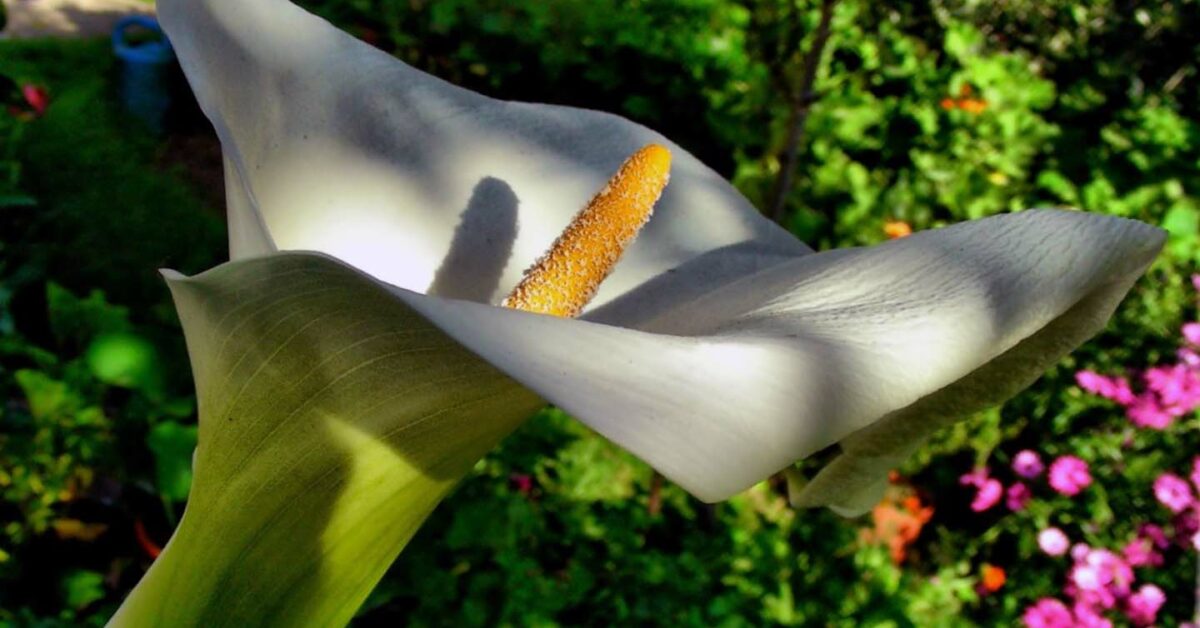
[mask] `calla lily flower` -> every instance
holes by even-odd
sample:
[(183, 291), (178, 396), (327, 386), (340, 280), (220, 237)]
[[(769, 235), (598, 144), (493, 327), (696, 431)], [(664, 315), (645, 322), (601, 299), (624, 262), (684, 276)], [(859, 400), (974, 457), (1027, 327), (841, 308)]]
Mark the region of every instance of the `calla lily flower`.
[[(479, 457), (543, 402), (553, 403), (644, 460), (704, 501), (722, 500), (813, 453), (837, 444), (839, 454), (798, 493), (796, 502), (855, 515), (877, 503), (888, 474), (936, 430), (1008, 398), (1097, 331), (1163, 246), (1162, 231), (1135, 221), (1071, 211), (1027, 211), (915, 234), (874, 247), (816, 253), (760, 215), (734, 188), (666, 137), (622, 118), (589, 110), (492, 100), (430, 77), (359, 41), (284, 0), (159, 0), (159, 14), (202, 107), (216, 128), (225, 154), (231, 262), (193, 278), (167, 274), (185, 328), (200, 400), (201, 423), (192, 496), (179, 531), (115, 620), (117, 624), (276, 621), (345, 622), (433, 506)], [(580, 317), (570, 320), (496, 305), (628, 156), (646, 144), (664, 145), (674, 154), (670, 182), (647, 225)]]

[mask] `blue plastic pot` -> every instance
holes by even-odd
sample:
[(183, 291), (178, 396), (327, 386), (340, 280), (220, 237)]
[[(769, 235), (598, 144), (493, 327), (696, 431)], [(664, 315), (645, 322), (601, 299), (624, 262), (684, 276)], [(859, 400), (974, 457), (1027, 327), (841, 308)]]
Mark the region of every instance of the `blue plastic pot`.
[[(170, 103), (168, 71), (174, 60), (174, 51), (158, 23), (153, 17), (139, 15), (124, 18), (115, 25), (112, 36), (113, 49), (122, 66), (120, 92), (122, 102), (128, 111), (141, 120), (153, 131), (161, 132), (168, 107)], [(136, 44), (127, 41), (127, 31), (134, 28), (140, 28), (157, 35), (157, 39)]]

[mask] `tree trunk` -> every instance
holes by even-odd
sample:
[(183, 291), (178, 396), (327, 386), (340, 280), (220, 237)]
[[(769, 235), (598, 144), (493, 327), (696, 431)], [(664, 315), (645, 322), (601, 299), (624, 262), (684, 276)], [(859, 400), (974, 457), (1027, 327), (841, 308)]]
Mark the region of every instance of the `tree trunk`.
[(819, 24), (814, 38), (804, 58), (800, 84), (797, 90), (789, 96), (791, 107), (787, 138), (785, 143), (782, 163), (772, 193), (768, 212), (768, 216), (780, 225), (786, 216), (787, 198), (792, 188), (795, 168), (798, 162), (807, 119), (811, 106), (816, 99), (813, 88), (830, 32), (832, 12), (837, 0), (823, 0)]

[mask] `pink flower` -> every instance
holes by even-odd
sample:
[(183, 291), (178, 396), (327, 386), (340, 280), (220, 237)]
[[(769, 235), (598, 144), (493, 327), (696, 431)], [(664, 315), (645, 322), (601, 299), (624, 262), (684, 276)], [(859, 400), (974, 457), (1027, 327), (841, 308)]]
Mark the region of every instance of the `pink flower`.
[(1188, 348), (1182, 348), (1177, 351), (1177, 356), (1180, 362), (1186, 365), (1190, 368), (1195, 369), (1200, 368), (1200, 354), (1193, 350)]
[(1070, 552), (1072, 558), (1076, 561), (1083, 561), (1091, 550), (1089, 546), (1081, 542), (1072, 546)]
[(1181, 332), (1184, 338), (1189, 344), (1200, 347), (1200, 322), (1189, 322), (1182, 326)]
[(1032, 479), (1037, 477), (1044, 471), (1044, 466), (1040, 457), (1036, 452), (1026, 449), (1017, 453), (1013, 460), (1012, 467), (1015, 473), (1019, 476), (1028, 479)]
[(1075, 625), (1070, 611), (1061, 601), (1051, 598), (1041, 598), (1034, 605), (1027, 607), (1022, 617), (1024, 624), (1029, 628), (1070, 628)]
[(25, 100), (35, 117), (41, 117), (45, 112), (49, 104), (49, 94), (45, 88), (31, 84), (27, 84), (22, 87), (22, 94)]
[(1166, 601), (1166, 597), (1163, 591), (1153, 584), (1145, 584), (1140, 587), (1137, 592), (1133, 593), (1126, 601), (1125, 614), (1134, 625), (1145, 626), (1153, 624), (1160, 609)]
[(1124, 405), (1132, 401), (1134, 396), (1128, 382), (1125, 378), (1119, 378), (1103, 376), (1092, 371), (1084, 370), (1076, 373), (1075, 378), (1078, 385), (1086, 391)]
[(1154, 567), (1161, 566), (1163, 562), (1163, 557), (1155, 548), (1154, 541), (1149, 538), (1143, 537), (1137, 537), (1128, 543), (1122, 550), (1122, 555), (1125, 561), (1132, 567)]
[(1005, 494), (1007, 507), (1014, 512), (1022, 510), (1032, 498), (1032, 494), (1029, 488), (1023, 483), (1017, 482), (1012, 485), (1007, 489)]
[(1194, 509), (1188, 509), (1176, 515), (1172, 520), (1172, 525), (1175, 535), (1174, 541), (1178, 544), (1184, 547), (1191, 547), (1195, 545), (1195, 535), (1200, 532), (1200, 510)]
[(1142, 394), (1135, 398), (1126, 408), (1126, 416), (1137, 426), (1147, 428), (1161, 430), (1165, 429), (1171, 425), (1175, 419), (1169, 411), (1160, 404), (1158, 398), (1151, 394)]
[(998, 480), (992, 479), (988, 479), (979, 487), (970, 507), (974, 512), (982, 512), (994, 507), (1004, 493), (1003, 485)]
[(1076, 615), (1078, 616), (1080, 605), (1093, 609), (1109, 609), (1114, 607), (1118, 601), (1128, 596), (1134, 578), (1132, 568), (1120, 557), (1105, 549), (1092, 549), (1081, 559), (1077, 559), (1068, 574), (1068, 581), (1064, 590), (1076, 600)]
[(1070, 544), (1069, 540), (1065, 534), (1057, 527), (1044, 528), (1038, 535), (1036, 539), (1041, 550), (1048, 555), (1057, 557), (1066, 553)]
[(960, 477), (960, 484), (967, 486), (973, 486), (977, 489), (975, 496), (970, 506), (973, 511), (982, 512), (992, 508), (1000, 499), (1004, 493), (1003, 485), (997, 480), (988, 477), (988, 470), (984, 468), (978, 468)]
[(1191, 275), (1191, 281), (1195, 290), (1200, 291), (1200, 273)]
[(1091, 484), (1092, 480), (1087, 463), (1078, 457), (1070, 455), (1063, 455), (1054, 460), (1049, 469), (1049, 482), (1052, 488), (1061, 494), (1069, 497), (1077, 494)]
[(980, 467), (960, 476), (959, 481), (960, 485), (967, 486), (973, 486), (977, 488), (983, 484), (989, 477), (989, 473), (987, 467)]
[(1142, 374), (1148, 389), (1157, 393), (1164, 408), (1174, 416), (1180, 416), (1189, 412), (1200, 404), (1200, 373), (1195, 372), (1182, 363), (1169, 366), (1159, 366), (1148, 369)]
[(1074, 605), (1074, 610), (1075, 622), (1071, 625), (1075, 628), (1112, 628), (1112, 622), (1101, 615), (1092, 607), (1084, 603), (1078, 602)]
[(1193, 469), (1190, 478), (1199, 495), (1200, 493), (1200, 455), (1193, 459)]
[(509, 479), (514, 488), (522, 494), (529, 495), (532, 491), (534, 487), (534, 481), (532, 476), (528, 474), (518, 473), (514, 473), (510, 475)]
[(1174, 513), (1179, 513), (1187, 509), (1195, 502), (1187, 481), (1171, 473), (1164, 473), (1157, 478), (1153, 486), (1156, 499)]
[(1158, 549), (1164, 549), (1168, 547), (1170, 543), (1164, 531), (1160, 526), (1153, 524), (1141, 524), (1138, 528), (1137, 533), (1139, 537), (1151, 541), (1154, 547)]

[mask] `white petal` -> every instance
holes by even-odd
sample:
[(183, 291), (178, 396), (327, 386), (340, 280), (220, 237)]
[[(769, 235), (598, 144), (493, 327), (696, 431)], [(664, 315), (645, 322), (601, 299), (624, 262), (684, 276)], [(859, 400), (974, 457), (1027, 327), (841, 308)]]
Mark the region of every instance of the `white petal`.
[(224, 172), (226, 185), (227, 218), (229, 233), (229, 246), (231, 259), (240, 259), (267, 255), (278, 250), (259, 212), (255, 209), (255, 205), (236, 168), (227, 157), (224, 161)]
[[(655, 333), (507, 311), (470, 303), (429, 298), (402, 291), (397, 294), (457, 340), (522, 383), (644, 459), (697, 496), (710, 501), (726, 498), (798, 459), (844, 439), (848, 454), (829, 475), (812, 482), (802, 500), (856, 512), (885, 473), (930, 431), (985, 405), (998, 403), (1033, 381), (1050, 364), (1098, 331), (1126, 291), (1158, 253), (1163, 241), (1162, 231), (1135, 221), (1066, 211), (1032, 211), (966, 223), (869, 248), (814, 255), (785, 262), (699, 299), (654, 324)], [(848, 491), (840, 502), (822, 488), (836, 485)]]
[[(432, 285), (446, 294), (487, 302), (505, 294), (630, 153), (648, 142), (668, 144), (675, 156), (671, 182), (649, 225), (592, 304), (600, 305), (688, 261), (725, 247), (775, 256), (803, 256), (809, 249), (761, 216), (734, 188), (690, 155), (655, 132), (615, 116), (581, 109), (496, 101), (456, 87), (415, 70), (282, 0), (159, 0), (159, 13), (201, 104), (215, 126), (235, 172), (228, 184), (244, 188), (229, 195), (261, 213), (273, 244), (284, 250), (311, 250), (329, 253), (394, 285), (425, 293)], [(717, 275), (728, 278), (730, 269), (759, 268), (762, 263), (726, 263), (720, 253)], [(233, 246), (236, 256), (259, 252), (262, 246)], [(263, 240), (234, 233), (234, 243)], [(245, 221), (232, 221), (234, 229), (244, 229)]]

